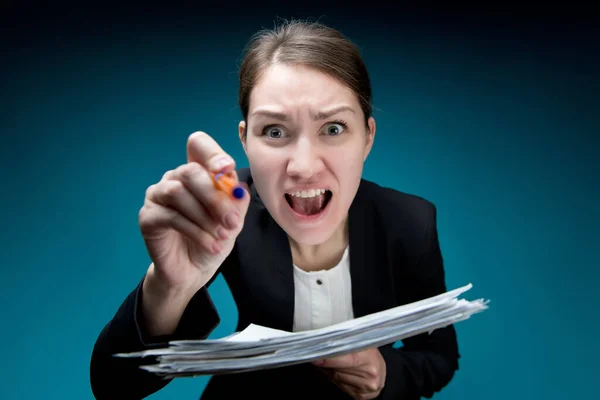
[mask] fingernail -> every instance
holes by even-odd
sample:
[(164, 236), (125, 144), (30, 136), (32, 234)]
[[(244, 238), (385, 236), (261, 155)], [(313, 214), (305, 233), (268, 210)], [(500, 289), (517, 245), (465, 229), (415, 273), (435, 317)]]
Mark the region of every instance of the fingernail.
[(229, 213), (225, 218), (225, 224), (227, 228), (232, 229), (236, 228), (238, 223), (238, 217), (236, 213)]
[(225, 156), (223, 156), (214, 160), (211, 164), (211, 168), (216, 171), (220, 171), (224, 169), (224, 168), (233, 164), (233, 160), (229, 157)]

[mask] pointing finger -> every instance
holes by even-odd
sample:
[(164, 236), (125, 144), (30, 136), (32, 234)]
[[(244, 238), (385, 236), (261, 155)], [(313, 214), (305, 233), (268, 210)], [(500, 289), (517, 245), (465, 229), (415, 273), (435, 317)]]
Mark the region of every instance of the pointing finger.
[(215, 140), (205, 132), (197, 131), (190, 135), (187, 144), (187, 156), (188, 162), (197, 162), (209, 171), (214, 173), (225, 172), (225, 173), (234, 171), (235, 167), (235, 162), (231, 156), (227, 154)]

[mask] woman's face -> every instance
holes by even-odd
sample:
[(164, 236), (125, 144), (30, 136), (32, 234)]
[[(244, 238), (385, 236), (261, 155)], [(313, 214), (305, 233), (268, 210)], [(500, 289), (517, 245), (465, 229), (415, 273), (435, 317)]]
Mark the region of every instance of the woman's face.
[(245, 149), (256, 189), (266, 207), (274, 219), (296, 242), (309, 245), (320, 244), (328, 240), (344, 222), (361, 180), (364, 162), (372, 146), (375, 133), (375, 123), (373, 118), (369, 118), (369, 131), (365, 125), (364, 115), (355, 94), (346, 86), (324, 74), (306, 67), (275, 64), (264, 71), (250, 97), (247, 125), (242, 121), (240, 125), (240, 136)]

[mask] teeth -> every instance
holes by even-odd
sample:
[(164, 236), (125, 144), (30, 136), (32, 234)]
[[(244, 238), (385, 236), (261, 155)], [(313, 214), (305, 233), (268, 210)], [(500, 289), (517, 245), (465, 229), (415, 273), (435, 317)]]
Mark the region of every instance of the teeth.
[(293, 192), (289, 193), (290, 196), (305, 198), (314, 197), (325, 193), (326, 189), (311, 189), (309, 190), (305, 190)]

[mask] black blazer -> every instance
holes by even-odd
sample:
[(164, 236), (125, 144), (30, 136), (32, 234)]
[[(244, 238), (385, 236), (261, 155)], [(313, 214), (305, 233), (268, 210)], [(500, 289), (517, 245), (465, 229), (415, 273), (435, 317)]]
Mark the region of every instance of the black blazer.
[[(349, 211), (349, 237), (353, 308), (355, 318), (446, 292), (443, 262), (437, 235), (436, 210), (433, 204), (419, 197), (383, 187), (363, 179)], [(249, 169), (240, 169), (238, 173), (240, 180), (248, 183), (252, 197), (242, 232), (238, 237), (233, 251), (219, 270), (229, 286), (237, 306), (239, 315), (237, 330), (242, 330), (251, 323), (288, 331), (292, 330), (294, 306), (294, 286), (291, 251), (286, 234), (271, 217), (257, 195)], [(151, 358), (114, 358), (113, 353), (135, 351), (166, 344), (169, 340), (206, 338), (221, 321), (205, 287), (199, 290), (188, 306), (173, 336), (149, 339), (143, 330), (139, 308), (141, 293), (141, 281), (124, 301), (114, 316), (101, 331), (92, 352), (90, 372), (92, 390), (97, 399), (140, 399), (161, 389), (169, 382), (140, 369), (140, 365), (156, 362)], [(387, 366), (387, 379), (380, 398), (409, 400), (430, 397), (449, 383), (458, 367), (459, 355), (455, 328), (448, 327), (404, 340), (400, 349), (390, 345), (379, 347)], [(212, 376), (201, 399), (231, 399), (255, 395), (262, 399), (325, 398), (329, 400), (350, 398), (316, 371), (316, 367), (308, 363), (300, 365), (247, 373)]]

